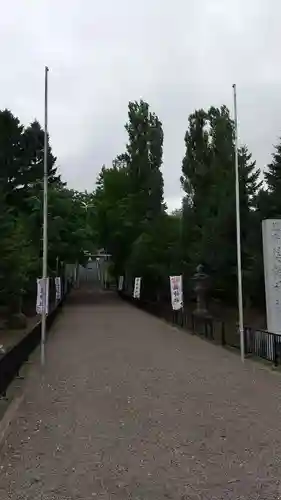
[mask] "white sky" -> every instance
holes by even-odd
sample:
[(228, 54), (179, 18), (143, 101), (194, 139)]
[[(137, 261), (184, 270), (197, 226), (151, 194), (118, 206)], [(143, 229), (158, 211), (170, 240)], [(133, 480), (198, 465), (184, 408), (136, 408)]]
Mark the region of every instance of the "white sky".
[(25, 125), (36, 117), (43, 125), (44, 65), (49, 65), (49, 129), (52, 147), (63, 177), (72, 188), (93, 190), (98, 171), (103, 163), (110, 164), (113, 158), (124, 150), (126, 135), (123, 127), (127, 118), (127, 105), (129, 100), (146, 99), (164, 124), (164, 165), (165, 195), (170, 209), (179, 206), (181, 197), (180, 181), (181, 163), (184, 152), (184, 137), (189, 115), (196, 108), (225, 104), (232, 108), (232, 83), (237, 83), (240, 139), (246, 143), (261, 169), (268, 161), (274, 145), (281, 134), (281, 102), (280, 93), (281, 67), (279, 62), (281, 3), (275, 0), (144, 0), (138, 3), (134, 0), (82, 0), (12, 0), (8, 2), (0, 0), (0, 60), (1, 64), (0, 85), (0, 108), (9, 107)]

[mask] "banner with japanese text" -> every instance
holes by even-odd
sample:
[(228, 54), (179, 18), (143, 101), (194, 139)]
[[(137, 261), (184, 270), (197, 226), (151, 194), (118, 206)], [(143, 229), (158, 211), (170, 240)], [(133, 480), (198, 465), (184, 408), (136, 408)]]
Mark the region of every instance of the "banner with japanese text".
[(182, 280), (182, 275), (178, 276), (170, 276), (170, 283), (171, 297), (171, 301), (172, 309), (175, 310), (180, 310), (183, 306), (183, 301)]
[(124, 276), (119, 276), (118, 289), (118, 291), (122, 291), (123, 290), (124, 280)]
[(133, 297), (136, 299), (140, 299), (141, 282), (141, 277), (136, 277), (134, 282), (134, 286)]
[[(37, 291), (36, 308), (36, 312), (37, 314), (41, 314), (43, 313), (44, 293), (44, 280), (43, 278), (39, 278), (38, 280), (37, 278)], [(46, 278), (46, 296), (45, 313), (48, 314), (49, 310), (49, 278)]]
[(56, 296), (56, 300), (58, 301), (60, 300), (62, 296), (61, 281), (61, 277), (55, 277), (55, 284)]

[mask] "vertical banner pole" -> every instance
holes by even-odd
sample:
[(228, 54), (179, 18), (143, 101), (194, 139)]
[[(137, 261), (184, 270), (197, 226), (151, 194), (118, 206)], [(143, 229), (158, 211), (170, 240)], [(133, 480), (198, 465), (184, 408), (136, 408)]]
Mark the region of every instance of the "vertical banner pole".
[(44, 133), (44, 171), (43, 194), (43, 261), (42, 265), (43, 291), (42, 317), (41, 324), (41, 365), (43, 366), (45, 363), (45, 348), (46, 332), (47, 292), (47, 265), (48, 237), (47, 227), (48, 201), (48, 168), (47, 164), (48, 152), (48, 70), (49, 72), (47, 65), (45, 68), (45, 84), (44, 107), (44, 116), (45, 120)]
[(242, 278), (241, 251), (241, 240), (240, 217), (240, 201), (239, 178), (238, 149), (238, 129), (237, 108), (237, 104), (236, 83), (233, 86), (234, 111), (235, 127), (235, 173), (236, 207), (236, 226), (237, 248), (237, 275), (238, 297), (239, 321), (240, 343), (240, 347), (241, 361), (244, 362), (245, 355), (244, 342), (244, 330), (243, 307), (243, 301)]

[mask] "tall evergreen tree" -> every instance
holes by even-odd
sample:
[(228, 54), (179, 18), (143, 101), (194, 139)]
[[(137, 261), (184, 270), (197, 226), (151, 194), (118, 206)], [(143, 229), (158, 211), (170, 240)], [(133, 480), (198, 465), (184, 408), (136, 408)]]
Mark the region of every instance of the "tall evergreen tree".
[[(14, 115), (7, 109), (0, 112), (0, 183), (1, 187), (6, 194), (8, 204), (22, 210), (26, 200), (31, 194), (39, 193), (42, 189), (44, 166), (44, 132), (39, 123), (35, 121), (25, 129)], [(57, 173), (55, 164), (56, 160), (52, 153), (51, 147), (49, 145), (47, 160), (49, 183), (60, 182), (60, 177)]]
[(127, 146), (127, 152), (126, 156), (128, 164), (128, 172), (130, 180), (130, 189), (134, 207), (133, 209), (135, 222), (137, 226), (144, 221), (152, 219), (162, 212), (163, 198), (163, 178), (160, 169), (162, 164), (163, 144), (163, 134), (162, 125), (157, 116), (149, 111), (149, 105), (141, 99), (140, 102), (129, 102), (128, 121), (125, 127), (128, 133), (129, 139)]
[(259, 198), (259, 205), (263, 218), (281, 218), (281, 143), (275, 146), (275, 151), (272, 155), (272, 160), (264, 174), (265, 179), (267, 184), (267, 190), (264, 192), (262, 192)]
[(19, 119), (13, 115), (11, 111), (6, 109), (0, 112), (0, 187), (3, 193), (3, 195), (14, 191), (17, 187), (20, 179), (20, 184), (22, 183), (21, 178), (21, 173), (24, 160), (23, 161), (24, 153), (24, 128), (20, 123)]
[(126, 160), (122, 154), (113, 161), (113, 165), (110, 169), (103, 166), (97, 180), (97, 186), (94, 198), (94, 219), (98, 234), (98, 244), (112, 254), (115, 265), (116, 272), (123, 272), (125, 262), (129, 255), (132, 243), (136, 234), (134, 225), (132, 221), (132, 212), (130, 190), (130, 185)]
[[(185, 136), (186, 152), (182, 166), (182, 184), (186, 194), (183, 213), (184, 225), (184, 232), (187, 232), (186, 244), (189, 236), (190, 242), (186, 259), (193, 268), (200, 262), (206, 265), (214, 277), (216, 287), (232, 292), (229, 286), (230, 280), (236, 273), (236, 221), (235, 198), (234, 139), (234, 125), (227, 108), (223, 105), (220, 109), (212, 107), (206, 112), (202, 110), (196, 112), (189, 118), (189, 128)], [(247, 240), (251, 224), (250, 220), (252, 207), (256, 193), (259, 187), (259, 173), (246, 148), (242, 147), (239, 151), (240, 195), (241, 225), (243, 257), (243, 265), (247, 267)]]
[(209, 143), (209, 134), (206, 129), (207, 121), (207, 113), (203, 110), (198, 110), (189, 116), (189, 126), (185, 136), (185, 142), (186, 152), (182, 164), (182, 173), (181, 182), (186, 195), (186, 202), (188, 206), (192, 206), (198, 214), (203, 207), (203, 201), (209, 192), (210, 180), (210, 165), (211, 159)]
[(269, 190), (271, 193), (277, 191), (281, 192), (281, 143), (275, 146), (275, 151), (272, 155), (272, 160), (270, 164), (268, 165), (267, 170), (265, 173), (265, 177)]
[[(25, 160), (23, 175), (24, 187), (36, 186), (42, 182), (42, 174), (44, 170), (44, 131), (37, 120), (34, 120), (24, 131), (24, 144), (26, 156), (26, 162)], [(47, 163), (48, 179), (49, 184), (60, 181), (60, 176), (57, 174), (56, 159), (52, 153), (51, 145), (48, 143)]]

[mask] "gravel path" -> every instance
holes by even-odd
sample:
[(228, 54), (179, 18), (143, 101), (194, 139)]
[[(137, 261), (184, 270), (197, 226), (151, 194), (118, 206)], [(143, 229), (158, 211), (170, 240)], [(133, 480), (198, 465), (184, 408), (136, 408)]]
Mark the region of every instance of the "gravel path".
[(274, 500), (281, 497), (281, 414), (281, 376), (249, 360), (243, 368), (238, 356), (174, 328), (116, 299), (109, 294), (100, 295), (94, 306), (89, 298), (88, 305), (73, 299), (65, 308), (52, 330), (47, 349), (48, 362), (44, 374), (36, 361), (25, 386), (25, 400), (21, 406), (6, 442), (0, 450), (0, 500), (90, 500), (94, 499), (175, 500), (216, 499)]

